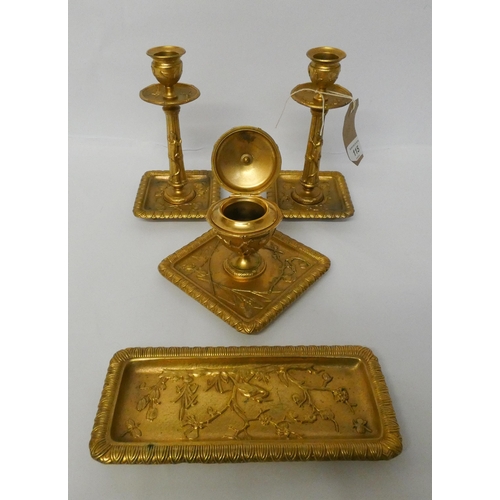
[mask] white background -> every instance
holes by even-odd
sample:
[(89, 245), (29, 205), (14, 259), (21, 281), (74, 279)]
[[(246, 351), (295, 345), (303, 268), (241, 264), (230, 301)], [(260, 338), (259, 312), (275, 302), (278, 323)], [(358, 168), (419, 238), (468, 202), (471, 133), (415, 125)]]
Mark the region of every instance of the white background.
[[(431, 475), (431, 245), (431, 136), (431, 50), (430, 2), (422, 0), (342, 1), (109, 1), (91, 1), (70, 3), (69, 84), (70, 122), (69, 239), (69, 490), (71, 499), (199, 498), (212, 499), (239, 498), (430, 499)], [(242, 125), (259, 126), (272, 135), (281, 149), (284, 169), (302, 170), (310, 113), (290, 99), (277, 129), (276, 125), (292, 87), (308, 80), (306, 50), (319, 45), (337, 46), (347, 53), (338, 82), (361, 100), (356, 125), (366, 157), (358, 167), (348, 161), (341, 142), (342, 110), (327, 114), (321, 170), (339, 170), (345, 175), (356, 212), (349, 221), (284, 221), (278, 229), (330, 257), (331, 269), (267, 329), (254, 336), (241, 335), (162, 277), (156, 269), (160, 261), (210, 228), (206, 222), (148, 222), (132, 217), (132, 207), (140, 179), (145, 170), (168, 169), (163, 111), (138, 99), (139, 90), (155, 82), (145, 50), (164, 43), (185, 47), (183, 82), (196, 85), (202, 93), (198, 100), (183, 107), (180, 116), (186, 169), (209, 169), (213, 143), (228, 129)], [(87, 446), (109, 360), (119, 348), (140, 346), (296, 345), (353, 344), (370, 347), (380, 360), (405, 442), (402, 455), (388, 462), (346, 462), (149, 466), (106, 466), (91, 460)]]

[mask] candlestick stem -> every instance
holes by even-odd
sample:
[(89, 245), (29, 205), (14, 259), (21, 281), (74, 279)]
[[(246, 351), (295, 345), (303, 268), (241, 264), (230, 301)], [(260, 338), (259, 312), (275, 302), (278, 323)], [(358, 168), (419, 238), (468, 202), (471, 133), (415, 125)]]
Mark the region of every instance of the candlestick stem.
[(184, 166), (183, 158), (182, 143), (180, 132), (179, 119), (180, 106), (164, 106), (163, 109), (166, 115), (167, 127), (167, 139), (168, 147), (169, 169), (170, 173), (169, 178), (169, 186), (164, 190), (163, 197), (171, 204), (182, 204), (190, 201), (197, 195), (191, 184), (188, 180)]
[(327, 110), (323, 114), (323, 110), (311, 109), (312, 118), (306, 152), (303, 173), (299, 184), (297, 184), (291, 193), (292, 198), (297, 202), (302, 204), (309, 205), (320, 203), (323, 199), (324, 195), (321, 189), (318, 185), (319, 181), (319, 170), (323, 140), (322, 133), (324, 116), (326, 116)]

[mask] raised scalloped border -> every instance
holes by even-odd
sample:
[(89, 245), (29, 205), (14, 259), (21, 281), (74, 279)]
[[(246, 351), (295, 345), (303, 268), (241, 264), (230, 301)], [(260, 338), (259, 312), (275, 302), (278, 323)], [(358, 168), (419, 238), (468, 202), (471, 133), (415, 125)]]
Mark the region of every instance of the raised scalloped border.
[[(117, 352), (110, 361), (89, 445), (92, 458), (106, 464), (161, 464), (187, 462), (212, 463), (239, 462), (329, 460), (385, 460), (393, 458), (402, 452), (402, 440), (388, 389), (377, 358), (369, 348), (358, 346), (263, 346), (261, 347), (211, 347), (129, 348)], [(117, 444), (110, 439), (110, 430), (114, 407), (124, 368), (129, 361), (134, 359), (157, 358), (197, 357), (201, 358), (220, 357), (235, 358), (248, 356), (257, 357), (307, 357), (354, 357), (365, 363), (371, 381), (376, 403), (380, 413), (383, 431), (382, 438), (375, 439), (339, 442), (327, 444), (302, 444), (296, 441), (292, 442), (267, 443), (233, 442), (226, 444), (200, 444), (192, 442), (178, 445), (134, 444)]]
[[(316, 212), (309, 210), (308, 206), (300, 207), (292, 209), (284, 209), (280, 207), (282, 211), (284, 219), (345, 219), (354, 215), (354, 208), (345, 178), (340, 172), (334, 171), (329, 171), (321, 172), (318, 173), (320, 177), (330, 176), (336, 183), (339, 190), (339, 195), (345, 206), (345, 210), (341, 212), (336, 211)], [(272, 186), (267, 193), (267, 198), (271, 201), (273, 201), (279, 205), (277, 181)], [(281, 174), (290, 175), (296, 174), (300, 181), (301, 171), (289, 170), (281, 171)]]
[(163, 260), (159, 265), (159, 271), (167, 279), (238, 331), (245, 334), (250, 334), (259, 332), (275, 319), (329, 269), (331, 262), (327, 257), (278, 231), (274, 233), (273, 240), (278, 240), (291, 247), (307, 254), (317, 262), (315, 268), (306, 276), (297, 281), (294, 288), (282, 296), (280, 301), (271, 308), (266, 308), (262, 315), (250, 321), (242, 321), (240, 317), (207, 292), (192, 283), (174, 268), (175, 263), (209, 240), (217, 237), (212, 229), (205, 233), (187, 245)]
[(169, 176), (169, 171), (154, 170), (145, 172), (142, 177), (140, 183), (134, 204), (133, 213), (138, 218), (153, 220), (191, 219), (205, 219), (209, 207), (214, 203), (220, 199), (220, 185), (213, 176), (212, 171), (206, 170), (190, 170), (186, 172), (188, 180), (192, 176), (205, 176), (209, 178), (211, 187), (210, 196), (208, 201), (206, 210), (184, 211), (177, 213), (172, 213), (161, 210), (147, 210), (143, 208), (144, 201), (146, 194), (150, 178), (157, 176)]

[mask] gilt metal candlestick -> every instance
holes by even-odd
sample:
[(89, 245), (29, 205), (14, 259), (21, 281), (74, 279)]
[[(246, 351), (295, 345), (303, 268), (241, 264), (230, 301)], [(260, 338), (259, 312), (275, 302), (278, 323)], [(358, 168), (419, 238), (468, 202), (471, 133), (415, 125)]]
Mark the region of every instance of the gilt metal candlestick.
[(268, 193), (268, 199), (275, 201), (281, 209), (285, 218), (300, 219), (338, 219), (352, 216), (354, 211), (344, 176), (338, 172), (319, 172), (323, 138), (324, 119), (329, 110), (342, 107), (350, 103), (352, 99), (351, 92), (335, 83), (340, 72), (340, 61), (347, 56), (342, 50), (331, 47), (318, 47), (308, 50), (307, 55), (311, 61), (308, 70), (311, 82), (298, 85), (291, 91), (291, 96), (296, 102), (310, 108), (312, 116), (303, 172), (291, 171), (282, 171), (279, 178)]
[(148, 171), (143, 175), (134, 206), (134, 216), (147, 219), (164, 219), (205, 218), (207, 211), (211, 204), (219, 199), (219, 186), (214, 180), (210, 171), (185, 171), (179, 121), (180, 106), (195, 100), (201, 95), (195, 86), (178, 82), (182, 74), (183, 65), (181, 58), (185, 53), (184, 48), (173, 46), (158, 46), (147, 51), (147, 55), (152, 58), (152, 71), (159, 83), (148, 86), (140, 92), (140, 97), (146, 102), (162, 106), (166, 116), (169, 171)]
[(276, 228), (282, 219), (281, 211), (275, 203), (260, 196), (277, 178), (281, 165), (281, 156), (277, 145), (267, 133), (256, 127), (237, 127), (226, 132), (215, 144), (212, 157), (212, 167), (217, 180), (232, 195), (213, 204), (207, 214), (207, 220), (212, 229), (162, 261), (159, 267), (161, 274), (211, 311), (242, 333), (256, 333), (276, 318), (330, 267), (330, 259), (277, 231)]

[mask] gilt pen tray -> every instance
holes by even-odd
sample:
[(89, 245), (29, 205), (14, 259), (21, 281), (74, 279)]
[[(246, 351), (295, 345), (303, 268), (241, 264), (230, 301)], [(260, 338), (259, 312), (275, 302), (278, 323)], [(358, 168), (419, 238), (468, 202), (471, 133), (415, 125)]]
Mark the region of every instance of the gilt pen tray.
[(324, 460), (378, 460), (394, 458), (402, 451), (402, 442), (388, 390), (377, 359), (370, 349), (357, 346), (296, 346), (292, 347), (258, 347), (132, 348), (117, 352), (110, 362), (90, 442), (90, 450), (93, 458), (103, 463), (114, 464), (151, 464), (189, 462), (217, 463), (228, 462)]

